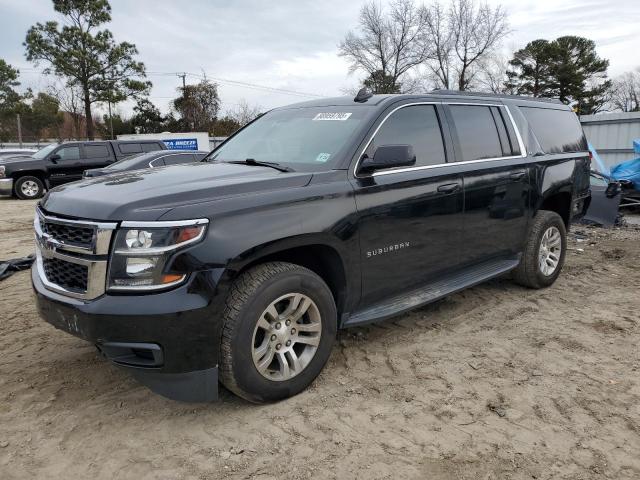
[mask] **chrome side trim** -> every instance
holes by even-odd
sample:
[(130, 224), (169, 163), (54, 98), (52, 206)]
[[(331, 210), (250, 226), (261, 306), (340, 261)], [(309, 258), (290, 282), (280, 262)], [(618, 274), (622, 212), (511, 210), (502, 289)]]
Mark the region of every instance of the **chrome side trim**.
[(188, 220), (164, 221), (125, 221), (121, 222), (121, 227), (128, 228), (156, 228), (171, 227), (194, 226), (208, 224), (209, 220), (205, 218)]
[[(353, 172), (355, 178), (368, 178), (378, 176), (437, 168), (449, 166), (470, 164), (482, 162), (486, 162), (522, 158), (526, 158), (527, 155), (521, 135), (508, 106), (503, 104), (487, 103), (459, 102), (439, 101), (441, 102), (417, 102), (400, 105), (387, 114), (377, 127), (359, 154)], [(505, 109), (516, 135), (521, 154), (520, 155), (501, 157), (494, 157), (487, 159), (481, 159), (468, 161), (452, 162), (437, 164), (378, 171), (369, 175), (359, 176), (357, 174), (358, 167), (366, 150), (377, 134), (380, 129), (391, 115), (402, 108), (418, 105), (439, 105), (437, 104), (456, 105), (466, 105), (496, 107)]]

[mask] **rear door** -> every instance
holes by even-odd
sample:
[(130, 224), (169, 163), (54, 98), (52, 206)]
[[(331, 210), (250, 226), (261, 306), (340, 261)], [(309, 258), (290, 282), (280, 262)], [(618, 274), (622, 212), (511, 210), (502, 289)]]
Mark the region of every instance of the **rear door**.
[(464, 247), (460, 252), (461, 261), (466, 265), (477, 263), (494, 258), (511, 257), (522, 249), (528, 221), (529, 169), (525, 153), (507, 107), (503, 105), (451, 103), (445, 106), (452, 128), (453, 141), (456, 148), (456, 156), (464, 181), (464, 214), (460, 217), (464, 225), (463, 238)]
[(115, 159), (112, 153), (111, 154), (107, 143), (93, 143), (86, 143), (82, 144), (81, 156), (85, 165), (84, 169), (101, 168), (111, 164)]
[(352, 181), (355, 191), (357, 211), (357, 229), (360, 235), (362, 283), (362, 306), (368, 305), (429, 282), (440, 274), (457, 266), (461, 237), (460, 217), (463, 207), (462, 176), (455, 172), (455, 165), (447, 164), (447, 158), (452, 155), (451, 144), (442, 110), (435, 103), (404, 104), (391, 110), (380, 124), (360, 157), (373, 155), (376, 148), (382, 145), (405, 144), (413, 146), (417, 159), (414, 167), (381, 170), (371, 174), (362, 174), (356, 170)]

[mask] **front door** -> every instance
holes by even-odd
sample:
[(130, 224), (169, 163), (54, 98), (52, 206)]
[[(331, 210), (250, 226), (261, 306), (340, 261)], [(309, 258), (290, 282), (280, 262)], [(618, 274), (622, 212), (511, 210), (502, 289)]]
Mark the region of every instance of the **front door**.
[(49, 182), (51, 187), (81, 179), (83, 171), (83, 165), (80, 159), (80, 147), (77, 145), (63, 145), (51, 153), (48, 158)]
[(420, 286), (434, 279), (441, 273), (457, 266), (461, 237), (460, 215), (463, 207), (463, 188), (461, 175), (455, 172), (455, 165), (447, 164), (450, 147), (448, 136), (442, 136), (443, 115), (438, 106), (433, 104), (416, 104), (399, 107), (385, 119), (364, 151), (364, 155), (371, 156), (379, 145), (412, 145), (416, 156), (416, 166), (378, 171), (372, 174), (357, 173), (352, 181), (355, 191), (360, 239), (362, 283), (362, 306), (372, 304), (411, 288)]

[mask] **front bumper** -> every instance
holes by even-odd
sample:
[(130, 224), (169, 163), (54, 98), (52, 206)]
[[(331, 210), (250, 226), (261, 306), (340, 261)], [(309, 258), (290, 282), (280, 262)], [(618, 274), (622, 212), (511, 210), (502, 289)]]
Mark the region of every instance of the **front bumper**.
[(3, 178), (5, 179), (0, 179), (0, 195), (6, 195), (10, 196), (13, 195), (13, 188), (14, 180), (11, 178)]
[(32, 283), (35, 293), (38, 312), (43, 319), (57, 328), (95, 344), (105, 357), (117, 365), (127, 369), (139, 381), (157, 393), (177, 400), (188, 401), (211, 401), (217, 399), (217, 361), (221, 324), (219, 312), (224, 311), (219, 300), (223, 296), (210, 293), (217, 291), (216, 286), (222, 274), (222, 270), (213, 270), (196, 274), (187, 284), (173, 290), (159, 293), (140, 295), (103, 295), (91, 301), (67, 297), (47, 288), (40, 277), (36, 263), (32, 269)]

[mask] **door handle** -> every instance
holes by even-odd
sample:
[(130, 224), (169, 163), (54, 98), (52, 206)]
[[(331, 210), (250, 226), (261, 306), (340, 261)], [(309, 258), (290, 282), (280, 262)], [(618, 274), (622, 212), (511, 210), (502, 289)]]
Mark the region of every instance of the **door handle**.
[(514, 180), (519, 180), (525, 177), (526, 175), (526, 171), (519, 171), (511, 173), (510, 173), (509, 177)]
[(453, 193), (459, 191), (461, 187), (459, 183), (452, 183), (450, 184), (444, 184), (437, 187), (437, 191), (440, 193), (444, 193), (446, 194)]

